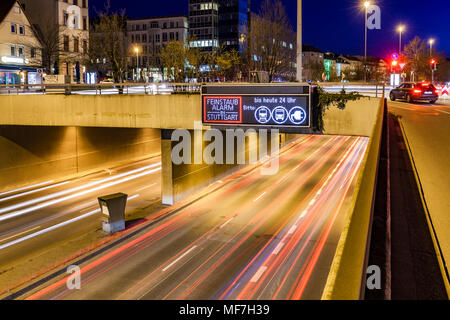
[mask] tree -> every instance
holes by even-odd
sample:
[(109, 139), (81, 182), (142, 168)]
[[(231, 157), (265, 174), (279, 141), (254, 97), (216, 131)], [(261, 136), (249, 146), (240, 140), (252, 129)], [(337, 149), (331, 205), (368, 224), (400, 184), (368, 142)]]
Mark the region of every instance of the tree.
[(280, 0), (265, 0), (262, 4), (259, 14), (253, 15), (248, 40), (250, 53), (249, 55), (252, 67), (256, 71), (268, 71), (270, 82), (276, 76), (283, 76), (289, 78), (294, 74), (295, 70), (293, 63), (295, 59), (296, 52), (295, 47), (295, 36), (287, 16), (285, 8)]
[(53, 74), (57, 73), (57, 63), (61, 49), (60, 48), (61, 43), (59, 26), (56, 24), (52, 24), (50, 23), (42, 26), (34, 25), (38, 37), (40, 40), (42, 48), (42, 52), (43, 66), (48, 74)]
[(185, 67), (187, 62), (188, 50), (185, 46), (183, 42), (179, 41), (171, 41), (161, 49), (161, 62), (163, 67), (167, 69), (168, 75), (177, 82), (183, 82), (185, 78)]
[(407, 62), (406, 71), (411, 74), (411, 73), (415, 73), (415, 81), (428, 78), (428, 74), (430, 73), (429, 58), (426, 42), (422, 40), (417, 36), (405, 46), (404, 51), (405, 61)]
[(239, 68), (240, 62), (240, 54), (234, 49), (230, 51), (223, 51), (219, 54), (217, 58), (218, 74), (228, 81), (233, 81), (236, 77)]
[(100, 63), (104, 63), (104, 68), (111, 70), (114, 80), (114, 82), (119, 83), (123, 82), (125, 78), (125, 74), (128, 68), (128, 62), (129, 50), (126, 39), (126, 22), (125, 11), (110, 13), (108, 1), (103, 12), (98, 12), (98, 18), (91, 26), (89, 52), (89, 59), (91, 64), (95, 65)]
[(304, 66), (306, 67), (305, 70), (306, 72), (309, 68), (311, 80), (310, 78), (309, 80), (316, 81), (321, 81), (322, 79), (322, 77), (325, 72), (325, 67), (323, 62), (319, 60), (320, 61), (316, 61), (314, 60), (308, 65), (310, 66)]

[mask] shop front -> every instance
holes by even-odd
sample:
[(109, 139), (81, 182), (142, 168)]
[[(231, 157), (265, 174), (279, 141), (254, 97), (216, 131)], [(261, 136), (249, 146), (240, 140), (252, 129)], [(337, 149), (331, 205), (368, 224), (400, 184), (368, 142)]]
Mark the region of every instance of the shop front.
[(0, 64), (0, 85), (13, 85), (30, 84), (28, 85), (41, 84), (42, 82), (42, 73), (41, 69), (37, 67), (27, 66), (26, 67), (18, 65), (6, 65)]

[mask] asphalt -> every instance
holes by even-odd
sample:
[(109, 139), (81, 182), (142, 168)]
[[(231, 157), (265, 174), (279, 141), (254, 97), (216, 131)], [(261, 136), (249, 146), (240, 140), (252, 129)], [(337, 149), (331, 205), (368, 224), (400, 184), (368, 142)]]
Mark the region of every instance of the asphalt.
[(368, 139), (361, 137), (304, 136), (283, 149), (278, 159), (280, 164), (278, 173), (270, 176), (262, 175), (259, 168), (240, 172), (211, 186), (205, 190), (189, 203), (167, 208), (157, 221), (150, 221), (128, 239), (117, 243), (81, 262), (81, 290), (68, 290), (66, 286), (67, 277), (63, 274), (39, 283), (39, 287), (23, 291), (18, 298), (39, 299), (320, 299), (323, 291), (345, 219), (349, 212), (356, 181)]
[[(52, 181), (43, 181), (37, 185), (0, 193), (0, 288), (6, 288), (21, 279), (25, 279), (34, 272), (38, 272), (37, 268), (42, 268), (52, 261), (37, 261), (43, 252), (53, 252), (52, 256), (60, 258), (65, 254), (69, 255), (69, 252), (58, 252), (76, 237), (82, 237), (90, 232), (101, 229), (101, 216), (97, 199), (100, 196), (121, 192), (128, 194), (126, 213), (129, 214), (139, 208), (147, 207), (151, 203), (160, 199), (160, 156), (120, 166), (74, 179), (56, 182)], [(49, 260), (48, 256), (43, 260)]]

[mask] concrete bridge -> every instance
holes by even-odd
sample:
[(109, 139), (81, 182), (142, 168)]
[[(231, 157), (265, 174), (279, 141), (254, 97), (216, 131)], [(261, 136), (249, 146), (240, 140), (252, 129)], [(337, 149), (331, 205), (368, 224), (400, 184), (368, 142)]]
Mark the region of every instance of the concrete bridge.
[[(194, 135), (194, 125), (201, 120), (201, 107), (200, 95), (181, 94), (156, 96), (142, 95), (113, 95), (109, 96), (81, 95), (34, 95), (0, 96), (0, 190), (37, 181), (43, 176), (56, 179), (63, 176), (78, 175), (103, 167), (109, 163), (125, 161), (160, 153), (162, 160), (162, 198), (164, 203), (171, 204), (180, 200), (199, 189), (242, 167), (242, 165), (200, 164), (173, 164), (171, 157), (175, 142), (171, 141), (171, 134), (174, 129), (187, 129)], [(361, 279), (364, 269), (376, 174), (378, 163), (383, 112), (385, 105), (383, 99), (365, 98), (359, 101), (349, 102), (344, 111), (331, 107), (324, 115), (324, 134), (335, 135), (365, 136), (371, 138), (358, 179), (358, 189), (354, 198), (353, 213), (349, 216), (330, 275), (324, 299), (359, 298)], [(248, 139), (243, 150), (233, 150), (246, 154), (258, 147), (258, 137), (254, 139)], [(284, 144), (297, 136), (282, 133), (268, 138)], [(193, 144), (192, 148), (200, 147), (203, 152), (206, 144), (199, 138), (201, 146)]]

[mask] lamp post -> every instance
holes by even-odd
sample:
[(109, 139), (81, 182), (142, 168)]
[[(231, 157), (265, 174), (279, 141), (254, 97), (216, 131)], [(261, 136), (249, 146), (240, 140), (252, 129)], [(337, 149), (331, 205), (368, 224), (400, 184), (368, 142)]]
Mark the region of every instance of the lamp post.
[(364, 2), (365, 12), (365, 43), (364, 62), (364, 82), (367, 82), (367, 25), (368, 9), (370, 5), (370, 1), (366, 1)]
[(401, 55), (402, 51), (402, 33), (404, 32), (405, 28), (403, 25), (401, 25), (398, 27), (399, 37), (399, 55)]
[(430, 47), (430, 57), (432, 57), (432, 48), (435, 40), (434, 39), (430, 39), (429, 41)]
[(138, 83), (140, 78), (139, 71), (139, 48), (137, 47), (135, 47), (134, 50), (135, 51), (137, 60), (136, 59), (136, 63), (137, 61), (136, 66), (137, 81)]
[(297, 0), (297, 61), (296, 59), (297, 67), (297, 77), (296, 75), (297, 81), (302, 82), (302, 51), (302, 0)]

